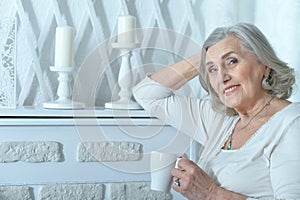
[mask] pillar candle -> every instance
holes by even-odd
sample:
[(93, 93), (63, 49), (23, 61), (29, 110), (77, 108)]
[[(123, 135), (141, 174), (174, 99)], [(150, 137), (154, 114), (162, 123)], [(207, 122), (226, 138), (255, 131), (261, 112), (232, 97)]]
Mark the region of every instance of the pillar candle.
[(72, 27), (68, 26), (60, 26), (56, 28), (56, 32), (55, 49), (55, 66), (60, 67), (70, 67), (74, 65), (73, 56), (73, 51), (74, 35), (74, 31)]
[(128, 15), (120, 15), (118, 19), (118, 43), (135, 43), (135, 36), (136, 20), (134, 16)]

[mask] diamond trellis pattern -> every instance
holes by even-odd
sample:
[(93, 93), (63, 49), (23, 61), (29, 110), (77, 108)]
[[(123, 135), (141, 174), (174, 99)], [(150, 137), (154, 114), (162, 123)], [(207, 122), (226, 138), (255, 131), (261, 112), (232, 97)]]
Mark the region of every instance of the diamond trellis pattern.
[[(105, 51), (101, 52), (99, 58), (101, 66), (112, 66), (106, 69), (105, 76), (101, 77), (95, 85), (96, 97), (94, 104), (98, 106), (103, 106), (105, 102), (109, 101), (112, 95), (112, 91), (117, 83), (118, 71), (118, 65), (110, 63), (110, 58), (114, 52), (110, 45), (114, 40), (117, 33), (117, 19), (121, 13), (134, 15), (137, 19), (137, 28), (156, 28), (173, 30), (191, 39), (200, 45), (206, 36), (215, 26), (232, 24), (242, 20), (259, 25), (267, 36), (272, 34), (273, 27), (279, 27), (277, 22), (282, 22), (282, 18), (266, 17), (262, 20), (261, 15), (265, 15), (264, 7), (269, 3), (279, 16), (289, 11), (285, 21), (290, 23), (281, 24), (280, 29), (276, 29), (276, 40), (271, 41), (277, 48), (287, 44), (279, 41), (296, 40), (288, 43), (288, 48), (293, 49), (298, 40), (297, 18), (300, 12), (299, 0), (291, 0), (290, 4), (282, 5), (279, 0), (273, 5), (271, 0), (261, 1), (246, 0), (242, 2), (234, 0), (228, 0), (224, 2), (216, 0), (184, 0), (180, 1), (172, 0), (78, 0), (45, 0), (41, 1), (31, 0), (2, 0), (0, 4), (0, 17), (3, 18), (8, 15), (16, 18), (17, 28), (16, 35), (17, 49), (16, 53), (17, 79), (17, 102), (19, 106), (41, 105), (44, 101), (50, 101), (56, 98), (57, 80), (57, 74), (50, 71), (48, 67), (54, 64), (54, 53), (55, 31), (56, 26), (67, 24), (74, 27), (76, 31), (74, 46), (76, 67), (79, 68), (90, 52), (101, 43), (106, 42), (108, 47)], [(140, 35), (137, 40), (144, 49), (133, 52), (132, 62), (133, 68), (152, 63), (159, 63), (161, 67), (172, 63), (179, 58), (171, 52), (184, 52), (185, 57), (191, 53), (187, 44), (183, 37), (166, 34), (158, 37), (156, 31), (150, 30)], [(293, 65), (299, 66), (300, 60), (297, 56), (300, 52), (299, 48), (289, 51), (295, 54), (283, 54), (285, 60), (292, 61)], [(166, 54), (145, 50), (148, 46), (155, 47), (155, 44), (171, 51)], [(146, 73), (141, 69), (135, 78), (137, 80)], [(196, 95), (202, 95), (199, 88)], [(288, 33), (282, 27), (290, 29)]]
[[(137, 28), (150, 27), (157, 27), (165, 29), (175, 29), (169, 25), (172, 20), (166, 20), (164, 16), (171, 15), (167, 2), (158, 0), (144, 1), (132, 1), (122, 0), (111, 2), (107, 0), (99, 1), (86, 0), (82, 1), (64, 1), (50, 0), (42, 3), (31, 0), (20, 1), (16, 0), (15, 12), (19, 22), (18, 37), (18, 42), (22, 42), (22, 48), (26, 48), (25, 54), (21, 54), (19, 60), (26, 59), (25, 63), (20, 63), (18, 67), (25, 73), (19, 74), (18, 83), (19, 87), (18, 100), (18, 106), (29, 105), (39, 105), (45, 101), (54, 100), (57, 86), (56, 75), (48, 69), (50, 65), (53, 65), (54, 53), (55, 27), (61, 25), (70, 25), (74, 27), (76, 31), (74, 44), (75, 48), (75, 61), (77, 68), (92, 49), (105, 40), (112, 42), (113, 37), (117, 32), (117, 20), (119, 15), (124, 14), (130, 14), (136, 16), (137, 20)], [(111, 92), (101, 90), (110, 88), (112, 90), (116, 85), (118, 70), (111, 67), (106, 70), (105, 76), (98, 84), (98, 93), (104, 93), (107, 95), (96, 100), (95, 104), (101, 105), (110, 98)], [(197, 17), (193, 14), (193, 1), (187, 0), (182, 3), (183, 7), (179, 17), (180, 21), (171, 23), (180, 23), (179, 31), (185, 35), (189, 25), (196, 24)], [(181, 40), (172, 41), (167, 35), (163, 35), (163, 41), (168, 49), (179, 48), (183, 45)], [(144, 64), (146, 55), (145, 51), (142, 53), (138, 52), (134, 52), (132, 60), (133, 67)], [(101, 65), (105, 66), (110, 65), (109, 59), (112, 49), (107, 47), (107, 51), (101, 52)], [(139, 39), (141, 46), (146, 47), (153, 39), (154, 35), (151, 31)], [(200, 24), (197, 24), (195, 31), (197, 34), (197, 39), (202, 38)], [(168, 63), (175, 62), (174, 57), (169, 56)], [(143, 17), (143, 12), (147, 12), (147, 16)], [(175, 1), (169, 4), (177, 3)]]

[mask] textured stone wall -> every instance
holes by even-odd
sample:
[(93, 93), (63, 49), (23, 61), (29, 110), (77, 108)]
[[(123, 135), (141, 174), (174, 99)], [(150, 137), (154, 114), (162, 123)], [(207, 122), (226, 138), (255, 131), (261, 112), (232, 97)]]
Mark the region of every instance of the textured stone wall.
[[(166, 193), (151, 191), (149, 182), (137, 182), (115, 183), (75, 183), (69, 182), (67, 183), (47, 184), (35, 186), (30, 186), (4, 185), (0, 186), (0, 199), (11, 200), (57, 200), (62, 199), (71, 200), (75, 199), (82, 200), (98, 200), (102, 199), (121, 200), (125, 199), (130, 200), (140, 199), (155, 200), (167, 200), (172, 199), (172, 194)], [(0, 143), (0, 159), (1, 165), (8, 165), (17, 162), (26, 162), (34, 165), (52, 162), (59, 164), (59, 163), (66, 162), (64, 154), (63, 144), (55, 141), (8, 141)], [(142, 156), (143, 149), (140, 143), (128, 141), (103, 141), (99, 142), (82, 142), (78, 143), (77, 149), (73, 148), (76, 153), (78, 163), (99, 162), (138, 161)]]
[(31, 200), (33, 199), (32, 194), (32, 190), (30, 187), (24, 186), (1, 186), (0, 189), (0, 199), (7, 200)]
[[(46, 185), (41, 185), (37, 195), (39, 200), (98, 200), (105, 199), (105, 192), (109, 192), (107, 193), (108, 199), (113, 200), (172, 200), (172, 195), (168, 193), (159, 192), (150, 190), (150, 184), (146, 182), (134, 182), (130, 183), (110, 183), (109, 188), (105, 188), (103, 184), (99, 183), (85, 183), (80, 184), (70, 183), (66, 184)], [(0, 189), (0, 200), (35, 200), (33, 188), (25, 186), (2, 186)]]
[(0, 145), (0, 162), (4, 162), (4, 163), (21, 161), (28, 162), (36, 163), (45, 162), (59, 162), (63, 160), (63, 153), (61, 148), (61, 144), (57, 142), (45, 141), (47, 142), (1, 142)]
[(82, 162), (88, 162), (107, 161), (105, 162), (112, 161), (135, 161), (140, 159), (141, 157), (141, 144), (132, 142), (111, 142), (106, 141), (102, 142), (83, 142), (79, 144), (78, 149), (78, 160)]

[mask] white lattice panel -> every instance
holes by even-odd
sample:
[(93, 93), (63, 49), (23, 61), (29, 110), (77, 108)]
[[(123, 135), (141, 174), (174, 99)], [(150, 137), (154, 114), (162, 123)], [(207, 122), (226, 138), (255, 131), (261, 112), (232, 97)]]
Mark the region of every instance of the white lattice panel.
[[(57, 85), (56, 76), (58, 76), (49, 70), (49, 66), (53, 65), (54, 53), (55, 27), (59, 25), (63, 25), (67, 24), (72, 26), (76, 29), (75, 44), (75, 58), (76, 66), (79, 67), (82, 62), (93, 48), (98, 44), (117, 34), (117, 18), (121, 13), (133, 15), (137, 17), (137, 28), (150, 27), (158, 27), (166, 29), (173, 29), (170, 25), (176, 23), (180, 23), (180, 32), (185, 34), (189, 26), (196, 23), (197, 18), (193, 12), (193, 1), (188, 1), (182, 2), (181, 11), (180, 21), (173, 21), (170, 19), (166, 19), (166, 15), (173, 15), (172, 10), (168, 10), (167, 6), (177, 6), (177, 2), (167, 3), (164, 1), (155, 0), (149, 1), (131, 1), (121, 0), (112, 2), (107, 0), (103, 1), (94, 1), (90, 0), (80, 1), (61, 1), (51, 0), (40, 2), (31, 0), (21, 1), (15, 0), (14, 12), (17, 17), (19, 25), (18, 34), (18, 43), (21, 43), (18, 52), (18, 67), (20, 71), (18, 75), (18, 105), (39, 105), (45, 101), (53, 100), (55, 98)], [(106, 77), (99, 77), (96, 88), (98, 88), (96, 101), (96, 104), (101, 105), (106, 101), (110, 99), (111, 93), (107, 90), (115, 88), (118, 70), (112, 67), (107, 69), (106, 73)], [(132, 61), (134, 67), (138, 67), (145, 63), (145, 51), (141, 52), (135, 51)], [(163, 40), (166, 49), (180, 48), (182, 45), (180, 40), (171, 41), (168, 35), (163, 35)], [(109, 47), (108, 50), (100, 53), (101, 66), (111, 65), (109, 58), (112, 50)], [(145, 34), (145, 38), (139, 38), (142, 46), (147, 46), (156, 36), (150, 32)], [(199, 37), (196, 39), (202, 38), (200, 24), (197, 24), (195, 31)], [(173, 56), (168, 56), (166, 65), (175, 61)], [(151, 59), (148, 54), (147, 59)]]
[[(255, 16), (260, 14), (254, 12), (254, 8), (260, 10), (266, 3), (260, 6), (256, 1), (246, 0), (242, 2), (235, 0), (218, 1), (214, 0), (128, 0), (46, 0), (41, 1), (31, 0), (1, 0), (0, 5), (0, 17), (11, 16), (16, 16), (18, 28), (17, 33), (17, 101), (19, 105), (40, 105), (44, 102), (56, 99), (57, 75), (49, 70), (49, 66), (54, 64), (54, 55), (55, 29), (58, 25), (68, 24), (76, 29), (75, 42), (75, 63), (78, 68), (92, 50), (104, 41), (108, 40), (107, 45), (113, 41), (108, 39), (112, 36), (116, 36), (117, 30), (117, 19), (121, 12), (128, 13), (137, 17), (137, 28), (148, 28), (155, 27), (174, 30), (192, 39), (200, 45), (205, 37), (215, 26), (231, 24), (241, 20), (255, 23)], [(142, 47), (153, 46), (157, 43), (159, 47), (177, 52), (187, 52), (191, 53), (183, 37), (165, 34), (158, 38), (154, 31), (146, 31), (138, 39)], [(112, 94), (111, 89), (115, 88), (118, 72), (117, 64), (113, 64), (107, 70), (105, 76), (100, 78), (95, 82), (96, 98), (96, 105), (101, 106), (111, 98)], [(173, 63), (178, 58), (170, 53), (162, 54), (151, 51), (141, 50), (143, 51), (134, 51), (132, 61), (133, 67), (137, 68), (143, 65), (151, 63), (158, 63), (164, 66)], [(99, 59), (102, 66), (111, 65), (110, 60), (113, 50), (109, 47), (101, 53)], [(299, 13), (299, 0), (291, 0), (296, 4), (293, 8), (295, 13)], [(277, 0), (280, 13), (285, 13), (289, 6), (281, 7)], [(265, 19), (267, 23), (276, 24), (275, 19)], [(143, 75), (143, 69), (137, 74), (136, 81)], [(300, 63), (299, 58), (291, 58), (295, 64)], [(284, 33), (277, 32), (277, 36), (284, 37)], [(278, 46), (283, 45), (277, 40)]]

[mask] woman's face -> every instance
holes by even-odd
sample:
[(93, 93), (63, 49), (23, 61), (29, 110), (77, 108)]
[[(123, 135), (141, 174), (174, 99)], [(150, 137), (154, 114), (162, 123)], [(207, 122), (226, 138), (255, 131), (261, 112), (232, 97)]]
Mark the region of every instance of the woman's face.
[(259, 62), (254, 55), (250, 53), (243, 48), (239, 39), (233, 36), (229, 36), (212, 46), (208, 48), (206, 56), (206, 69), (211, 85), (223, 103), (228, 107), (236, 109), (247, 109), (247, 107), (254, 106), (256, 102), (266, 94), (265, 90), (262, 88), (261, 83), (264, 75), (268, 75), (269, 69)]

